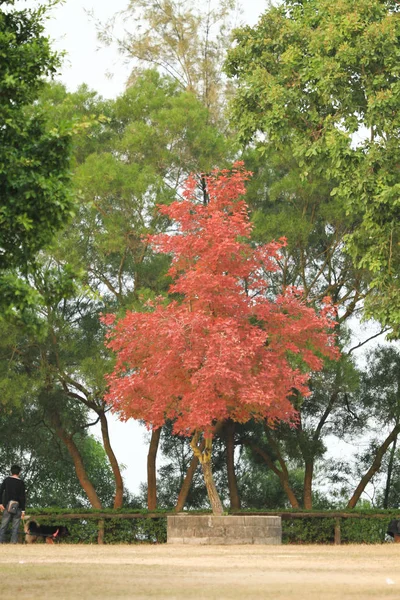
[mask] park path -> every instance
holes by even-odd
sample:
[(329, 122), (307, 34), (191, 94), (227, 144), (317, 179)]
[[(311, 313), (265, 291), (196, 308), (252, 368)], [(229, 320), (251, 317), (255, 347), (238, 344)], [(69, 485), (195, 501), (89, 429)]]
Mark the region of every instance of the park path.
[(400, 545), (389, 544), (372, 546), (211, 546), (129, 545), (90, 546), (61, 544), (52, 546), (40, 544), (32, 545), (0, 546), (1, 600), (14, 598), (101, 599), (133, 598), (178, 599), (207, 599), (348, 600), (400, 598)]

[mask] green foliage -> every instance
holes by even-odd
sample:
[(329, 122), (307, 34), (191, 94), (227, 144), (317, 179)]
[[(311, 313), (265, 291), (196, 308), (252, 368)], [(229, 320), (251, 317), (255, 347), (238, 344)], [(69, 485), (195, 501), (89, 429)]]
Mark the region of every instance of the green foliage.
[[(117, 41), (121, 52), (145, 68), (158, 68), (161, 73), (169, 75), (181, 88), (195, 94), (200, 101), (210, 112), (210, 118), (214, 121), (221, 120), (225, 98), (230, 88), (222, 74), (221, 65), (230, 42), (230, 34), (234, 21), (237, 17), (237, 6), (235, 0), (223, 0), (205, 5), (197, 5), (190, 0), (162, 0), (156, 3), (152, 3), (145, 0), (130, 0), (126, 9), (117, 18), (122, 16), (124, 36)], [(115, 17), (108, 26), (99, 28), (99, 38), (108, 44), (115, 43), (114, 25)], [(131, 80), (135, 80), (137, 69), (132, 72)]]
[(57, 241), (52, 254), (60, 262), (70, 262), (86, 287), (113, 310), (129, 306), (142, 307), (141, 299), (165, 291), (169, 281), (163, 277), (169, 263), (168, 257), (153, 255), (143, 236), (166, 229), (168, 220), (157, 213), (157, 204), (170, 203), (180, 191), (185, 178), (192, 172), (206, 172), (218, 165), (224, 164), (230, 151), (223, 135), (209, 123), (209, 113), (193, 94), (182, 90), (171, 78), (160, 76), (156, 71), (147, 71), (137, 75), (125, 93), (114, 101), (105, 101), (83, 86), (75, 94), (69, 94), (59, 85), (47, 88), (42, 98), (43, 103), (54, 117), (93, 121), (92, 125), (74, 138), (74, 189), (80, 204), (72, 224)]
[(292, 519), (285, 519), (282, 520), (282, 539), (283, 543), (292, 544), (301, 544), (320, 543), (322, 544), (333, 543), (334, 539), (334, 530), (335, 520), (327, 518)]
[[(104, 543), (109, 544), (158, 543), (165, 543), (167, 539), (167, 521), (162, 511), (151, 511), (160, 513), (160, 517), (146, 518), (146, 510), (141, 511), (137, 518), (128, 519), (120, 518), (114, 518), (99, 519), (96, 515), (98, 511), (91, 509), (75, 511), (81, 515), (77, 518), (65, 518), (65, 515), (72, 512), (60, 508), (55, 507), (48, 509), (36, 508), (28, 511), (30, 518), (44, 525), (65, 525), (68, 529), (70, 535), (63, 539), (63, 543), (76, 544), (86, 543), (91, 544), (97, 543), (99, 524), (104, 525)], [(101, 513), (107, 513), (111, 516), (115, 514), (131, 514), (133, 509), (102, 509)]]
[[(255, 455), (245, 449), (240, 460), (237, 464), (237, 477), (242, 509), (249, 509), (272, 510), (279, 508), (288, 508), (290, 505), (286, 494), (279, 480), (273, 472)], [(301, 498), (303, 481), (303, 471), (292, 466), (290, 473), (290, 484), (296, 496)]]
[(400, 90), (398, 63), (400, 55), (398, 5), (391, 0), (347, 0), (337, 3), (326, 0), (286, 1), (275, 7), (270, 7), (255, 28), (246, 27), (236, 32), (236, 45), (229, 53), (227, 72), (238, 79), (239, 91), (234, 101), (232, 117), (238, 124), (242, 139), (253, 139), (259, 131), (265, 134), (266, 142), (260, 145), (262, 152), (269, 144), (292, 157), (296, 164), (300, 180), (310, 185), (319, 181), (329, 191), (333, 204), (338, 204), (355, 222), (356, 227), (348, 232), (347, 247), (357, 267), (370, 271), (372, 292), (368, 301), (367, 312), (392, 327), (394, 334), (398, 332), (400, 317), (398, 286), (399, 260), (399, 145), (398, 141), (399, 123), (398, 105)]
[(60, 229), (71, 216), (73, 204), (69, 189), (70, 177), (71, 125), (66, 121), (60, 120), (55, 124), (36, 102), (44, 85), (44, 78), (55, 73), (60, 63), (59, 56), (51, 50), (49, 40), (44, 34), (43, 20), (46, 15), (46, 8), (16, 10), (12, 8), (13, 2), (1, 2), (12, 6), (0, 12), (0, 84), (2, 91), (0, 99), (0, 119), (3, 125), (0, 131), (0, 194), (2, 201), (0, 212), (0, 294), (2, 311), (9, 311), (12, 306), (18, 312), (25, 303), (32, 305), (37, 299), (26, 284), (19, 282), (16, 275), (11, 275), (7, 270), (21, 268), (25, 272), (38, 250), (51, 240), (56, 230)]
[[(318, 303), (324, 295), (330, 295), (338, 308), (338, 344), (346, 347), (346, 321), (364, 307), (395, 331), (400, 308), (398, 302), (398, 222), (395, 194), (398, 171), (398, 122), (395, 98), (399, 84), (397, 68), (398, 44), (398, 7), (391, 2), (345, 0), (336, 4), (327, 0), (287, 1), (269, 7), (255, 28), (245, 27), (235, 32), (236, 44), (228, 53), (227, 72), (236, 79), (238, 90), (231, 107), (231, 119), (238, 127), (242, 142), (247, 144), (247, 166), (256, 173), (249, 187), (249, 199), (253, 209), (254, 234), (257, 241), (284, 235), (288, 239), (281, 262), (283, 277), (276, 278), (275, 285), (300, 285), (305, 296)], [(358, 373), (350, 358), (343, 358), (336, 366), (327, 364), (321, 376), (313, 376), (311, 397), (296, 400), (301, 412), (301, 425), (295, 429), (279, 427), (269, 433), (276, 448), (270, 455), (279, 470), (279, 459), (293, 468), (312, 469), (324, 459), (326, 434), (352, 436), (364, 426), (355, 401)], [(388, 112), (379, 112), (373, 102), (379, 96)], [(385, 206), (378, 199), (384, 187), (388, 193)], [(389, 86), (395, 95), (383, 93)]]
[[(10, 465), (17, 463), (22, 466), (22, 474), (27, 490), (27, 507), (29, 511), (35, 507), (63, 506), (73, 508), (88, 507), (88, 502), (77, 478), (72, 460), (66, 449), (55, 436), (46, 420), (43, 410), (25, 397), (23, 407), (19, 409), (12, 409), (2, 413), (0, 417), (0, 480), (9, 474)], [(90, 435), (85, 429), (75, 435), (75, 440), (85, 465), (88, 476), (93, 482), (101, 500), (107, 506), (111, 506), (114, 492), (113, 477), (101, 444)], [(70, 406), (65, 411), (76, 421), (80, 420), (80, 425), (85, 416), (80, 409), (78, 418), (76, 407)]]
[(130, 543), (134, 542), (138, 543), (142, 542), (153, 543), (164, 543), (167, 541), (166, 522), (166, 518), (158, 518), (121, 520), (123, 519), (106, 521), (105, 528), (105, 543)]
[[(293, 519), (282, 519), (282, 538), (283, 543), (292, 544), (308, 544), (312, 543), (323, 544), (332, 544), (334, 541), (335, 518), (315, 518)], [(391, 518), (389, 515), (387, 520), (383, 519), (376, 519), (368, 518), (364, 519), (356, 518), (355, 519), (347, 518), (341, 520), (341, 537), (342, 543), (359, 544), (374, 544), (384, 542), (387, 527)]]

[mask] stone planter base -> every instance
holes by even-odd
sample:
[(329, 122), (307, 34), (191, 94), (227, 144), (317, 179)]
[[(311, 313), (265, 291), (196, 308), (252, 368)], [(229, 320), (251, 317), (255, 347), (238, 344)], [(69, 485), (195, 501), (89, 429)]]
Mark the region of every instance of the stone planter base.
[(190, 544), (197, 545), (202, 544), (225, 545), (248, 544), (263, 544), (274, 545), (281, 544), (282, 536), (281, 517), (275, 516), (238, 516), (184, 515), (167, 516), (167, 543), (174, 544)]

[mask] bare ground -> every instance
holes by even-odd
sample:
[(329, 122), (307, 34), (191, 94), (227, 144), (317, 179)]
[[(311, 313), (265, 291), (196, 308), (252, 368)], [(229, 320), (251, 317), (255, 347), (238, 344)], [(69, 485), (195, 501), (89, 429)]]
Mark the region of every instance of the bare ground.
[(230, 599), (317, 600), (400, 599), (400, 545), (354, 546), (210, 546), (139, 545), (125, 546), (39, 545), (0, 545), (0, 592), (2, 600), (11, 600), (15, 598), (90, 599), (139, 598), (174, 599)]

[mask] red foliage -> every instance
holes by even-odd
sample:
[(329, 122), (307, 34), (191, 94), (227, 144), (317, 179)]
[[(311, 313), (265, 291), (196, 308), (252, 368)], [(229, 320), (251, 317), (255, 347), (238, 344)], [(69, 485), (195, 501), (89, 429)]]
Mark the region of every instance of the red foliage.
[(159, 209), (177, 224), (176, 234), (160, 234), (149, 237), (154, 249), (159, 252), (171, 253), (173, 258), (169, 274), (174, 281), (169, 290), (180, 298), (166, 305), (161, 300), (154, 304), (152, 312), (130, 312), (113, 326), (112, 315), (104, 319), (111, 327), (107, 345), (117, 353), (116, 367), (109, 379), (108, 401), (123, 418), (136, 417), (157, 428), (168, 419), (175, 420), (175, 431), (189, 435), (197, 428), (209, 432), (213, 421), (229, 418), (242, 423), (252, 418), (291, 421), (297, 417), (289, 398), (295, 389), (306, 396), (309, 372), (322, 368), (322, 356), (335, 357), (336, 353), (333, 337), (329, 331), (333, 327), (332, 310), (329, 304), (318, 314), (302, 300), (299, 292), (291, 287), (272, 300), (268, 291), (268, 274), (278, 269), (277, 259), (285, 240), (254, 248), (249, 242), (251, 227), (244, 197), (244, 183), (249, 175), (239, 163), (232, 171), (216, 173), (207, 178), (210, 201), (206, 206), (195, 201), (195, 180), (188, 181), (184, 199)]

